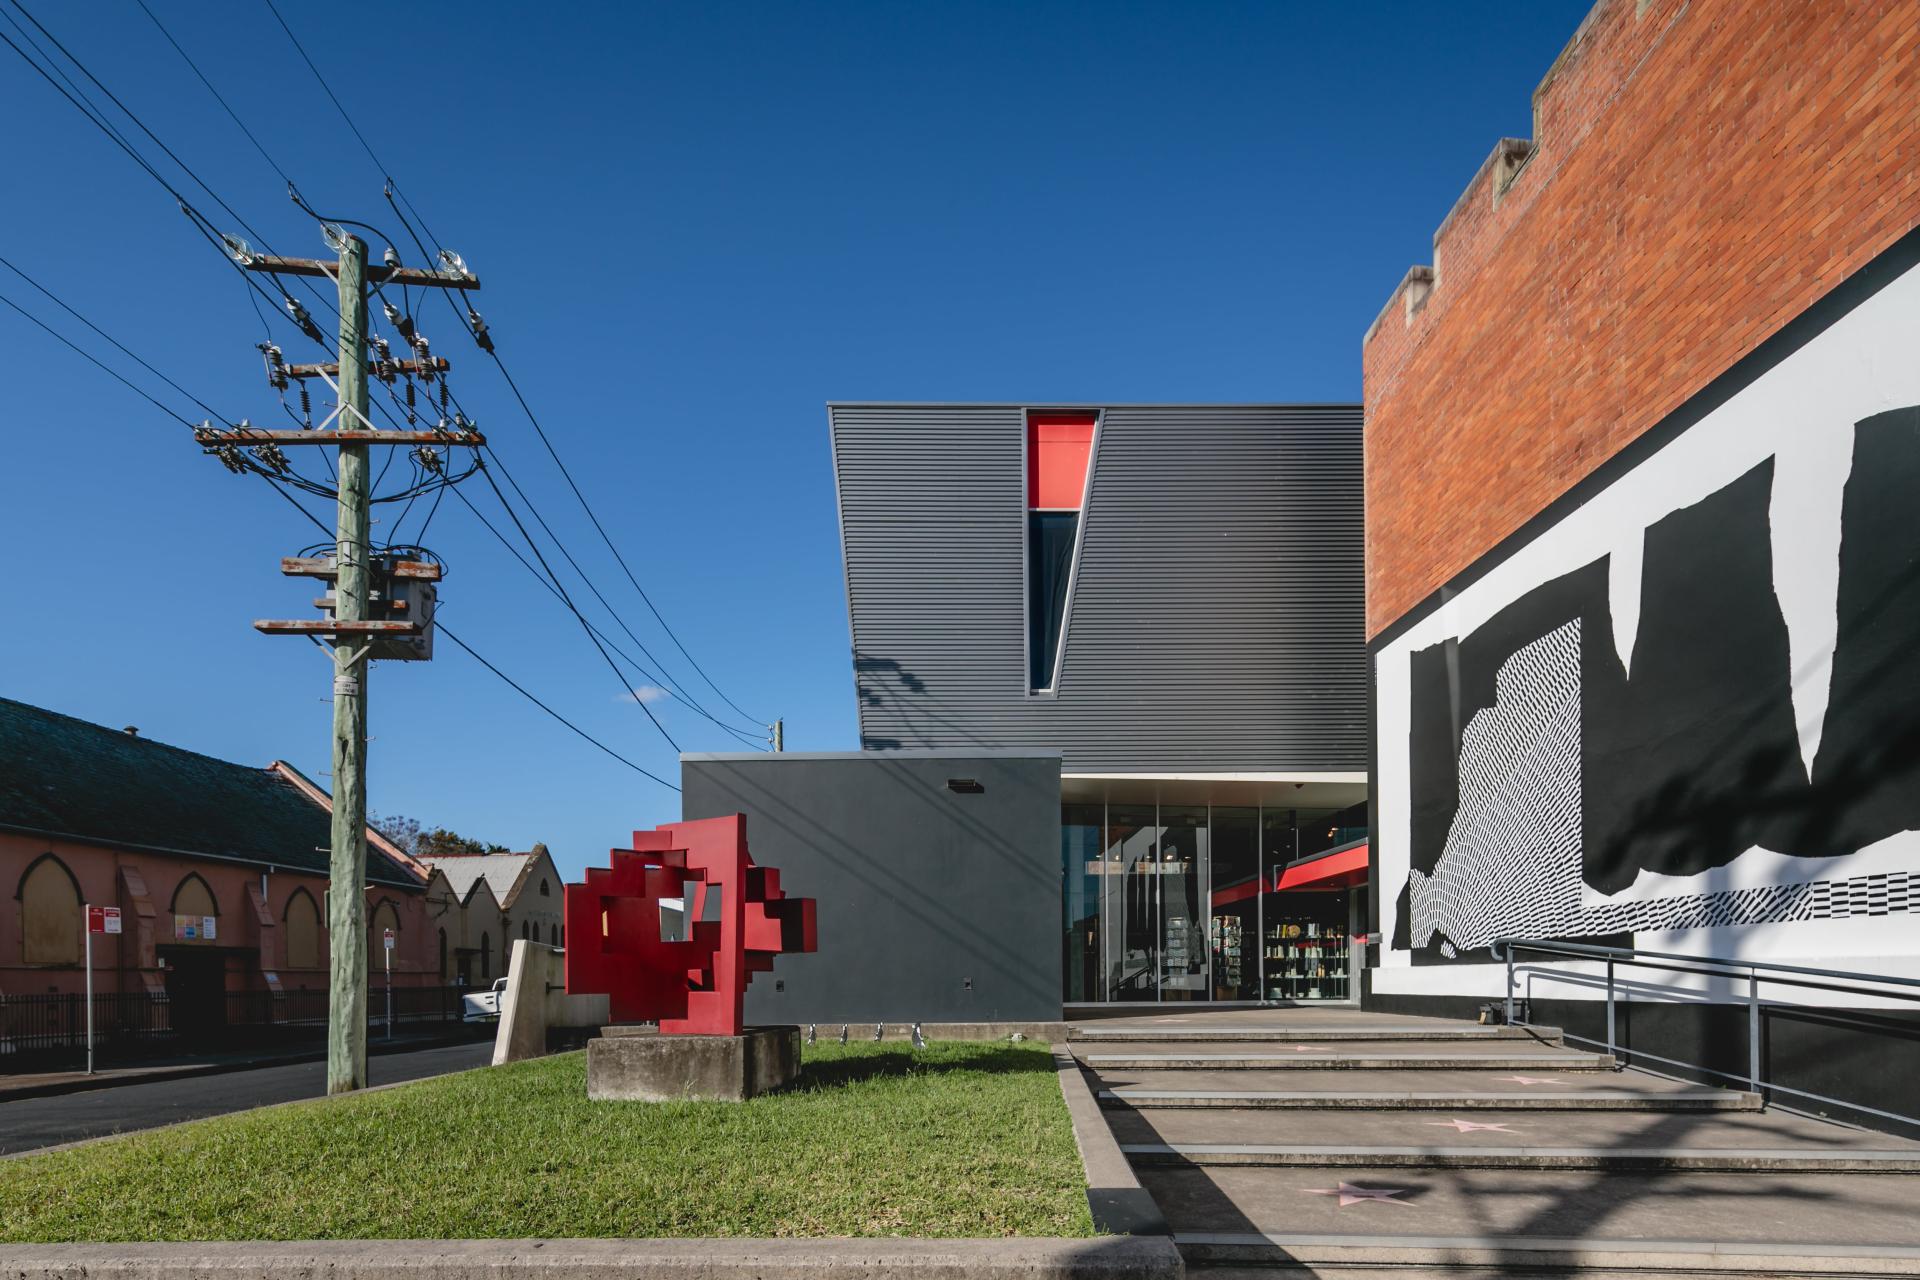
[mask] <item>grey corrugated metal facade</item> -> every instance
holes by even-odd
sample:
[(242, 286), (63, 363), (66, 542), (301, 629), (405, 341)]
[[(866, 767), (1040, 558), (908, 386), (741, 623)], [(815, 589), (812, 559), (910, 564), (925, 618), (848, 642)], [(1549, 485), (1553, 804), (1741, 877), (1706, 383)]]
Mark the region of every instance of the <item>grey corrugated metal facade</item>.
[[(1068, 773), (1359, 771), (1366, 767), (1360, 406), (833, 405), (829, 408), (863, 748), (1058, 747)], [(1055, 691), (1030, 693), (1026, 665), (1026, 413), (1053, 409), (1092, 409), (1100, 414)]]

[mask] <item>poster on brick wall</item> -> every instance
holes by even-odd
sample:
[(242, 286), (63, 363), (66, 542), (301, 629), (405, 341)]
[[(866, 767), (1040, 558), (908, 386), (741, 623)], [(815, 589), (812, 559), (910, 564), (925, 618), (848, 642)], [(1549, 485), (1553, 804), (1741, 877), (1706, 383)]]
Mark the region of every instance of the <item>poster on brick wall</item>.
[(1552, 939), (1846, 966), (1844, 956), (1920, 960), (1920, 416), (1920, 266), (1889, 271), (1883, 260), (1739, 370), (1653, 434), (1654, 448), (1597, 475), (1587, 497), (1377, 648), (1379, 886), (1384, 943), (1376, 991), (1483, 993), (1498, 938)]

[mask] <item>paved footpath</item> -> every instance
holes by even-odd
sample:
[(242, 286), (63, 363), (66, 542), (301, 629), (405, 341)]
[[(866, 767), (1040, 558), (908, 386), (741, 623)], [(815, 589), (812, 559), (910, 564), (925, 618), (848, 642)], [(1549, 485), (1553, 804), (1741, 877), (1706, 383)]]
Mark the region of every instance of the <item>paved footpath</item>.
[(1920, 1143), (1781, 1113), (1748, 1092), (1700, 1087), (1616, 1067), (1608, 1056), (1569, 1049), (1553, 1029), (1491, 1028), (1350, 1010), (1297, 1009), (1127, 1017), (1074, 1024), (1068, 1042), (1092, 1081), (1118, 1143), (1164, 1214), (1193, 1272), (1263, 1267), (1373, 1275), (1677, 1272), (1726, 1275), (1920, 1275)]
[[(119, 1085), (109, 1088), (0, 1103), (0, 1156), (59, 1144), (323, 1095), (325, 1091), (325, 1063), (308, 1061), (192, 1078)], [(369, 1056), (369, 1082), (376, 1085), (429, 1077), (488, 1064), (492, 1054), (491, 1040), (453, 1046)]]

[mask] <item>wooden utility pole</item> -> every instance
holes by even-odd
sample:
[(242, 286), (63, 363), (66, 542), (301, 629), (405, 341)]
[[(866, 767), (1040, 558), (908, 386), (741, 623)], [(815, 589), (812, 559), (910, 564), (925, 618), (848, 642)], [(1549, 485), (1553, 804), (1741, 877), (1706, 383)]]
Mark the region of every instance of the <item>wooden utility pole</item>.
[[(368, 288), (387, 282), (471, 291), (480, 283), (453, 258), (454, 269), (447, 272), (368, 264), (365, 241), (329, 227), (330, 242), (338, 244), (338, 263), (234, 253), (244, 270), (336, 279), (340, 315), (337, 364), (293, 365), (286, 376), (319, 379), (335, 387), (339, 406), (328, 422), (313, 430), (261, 430), (247, 424), (218, 428), (206, 423), (194, 433), (197, 441), (236, 469), (241, 449), (267, 460), (283, 445), (330, 445), (338, 447), (336, 541), (331, 562), (288, 557), (281, 566), (290, 575), (334, 579), (330, 619), (255, 622), (261, 632), (331, 638), (333, 659), (332, 798), (328, 912), (330, 965), (327, 1092), (353, 1091), (366, 1085), (367, 1016), (370, 994), (365, 892), (366, 868), (368, 677), (371, 656), (415, 661), (431, 655), (391, 647), (404, 637), (430, 635), (432, 596), (416, 597), (425, 615), (403, 619), (373, 616), (375, 588), (383, 610), (402, 606), (393, 585), (402, 580), (438, 581), (440, 567), (377, 553), (370, 543), (371, 446), (445, 445), (479, 448), (485, 440), (464, 418), (426, 430), (380, 430), (369, 417)], [(395, 363), (393, 370), (410, 375), (443, 376), (449, 364), (428, 354), (421, 338), (415, 360)]]
[[(366, 1085), (366, 1026), (368, 979), (365, 894), (366, 846), (366, 770), (368, 638), (348, 633), (334, 639), (331, 842), (329, 912), (330, 979), (327, 1092), (353, 1091)], [(369, 621), (370, 508), (371, 492), (368, 443), (342, 443), (338, 450), (334, 621), (349, 624)], [(366, 361), (366, 243), (356, 236), (346, 236), (339, 251), (338, 292), (340, 319), (338, 340), (339, 390), (342, 423), (366, 423), (369, 406)]]

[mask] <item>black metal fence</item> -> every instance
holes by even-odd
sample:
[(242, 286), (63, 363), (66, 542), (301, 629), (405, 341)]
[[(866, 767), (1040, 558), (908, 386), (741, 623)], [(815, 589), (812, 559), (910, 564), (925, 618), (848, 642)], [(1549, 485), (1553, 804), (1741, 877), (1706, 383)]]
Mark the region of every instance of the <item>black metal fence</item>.
[[(228, 992), (206, 998), (173, 1000), (144, 993), (97, 993), (92, 997), (96, 1051), (121, 1058), (195, 1052), (234, 1044), (325, 1035), (328, 1012), (328, 991), (311, 990)], [(87, 1036), (87, 997), (79, 994), (0, 995), (0, 1073), (17, 1069), (22, 1059), (84, 1050)], [(462, 997), (472, 989), (446, 986), (395, 986), (391, 994), (392, 1021), (400, 1031), (462, 1021)], [(388, 1000), (386, 988), (376, 986), (368, 994), (368, 1024), (377, 1033), (386, 1027)]]

